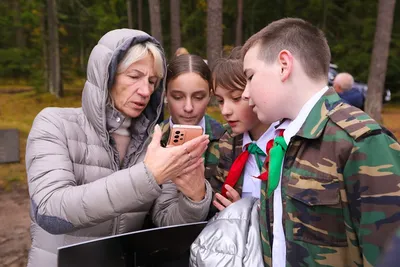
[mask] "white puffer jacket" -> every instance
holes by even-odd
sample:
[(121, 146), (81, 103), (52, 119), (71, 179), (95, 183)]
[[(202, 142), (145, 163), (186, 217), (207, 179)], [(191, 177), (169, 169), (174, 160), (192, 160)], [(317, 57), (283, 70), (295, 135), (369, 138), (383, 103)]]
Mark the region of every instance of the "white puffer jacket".
[[(88, 63), (87, 76), (82, 98), (82, 108), (47, 108), (40, 112), (35, 119), (27, 141), (26, 156), (26, 165), (31, 203), (31, 231), (32, 243), (28, 265), (32, 267), (57, 267), (57, 247), (106, 236), (138, 230), (142, 228), (143, 222), (155, 199), (161, 196), (162, 190), (142, 162), (149, 142), (149, 137), (161, 112), (164, 86), (164, 79), (152, 95), (148, 105), (139, 118), (132, 120), (131, 130), (132, 138), (122, 168), (118, 163), (118, 155), (115, 148), (110, 142), (110, 133), (119, 127), (125, 119), (122, 114), (106, 105), (108, 93), (117, 65), (131, 46), (148, 40), (159, 46), (156, 40), (144, 32), (127, 29), (113, 30), (103, 36), (92, 52)], [(207, 196), (202, 202), (195, 203), (183, 197), (178, 205), (167, 207), (166, 212), (159, 212), (160, 216), (166, 216), (162, 220), (169, 224), (189, 223), (204, 220), (207, 215), (211, 197), (211, 189), (207, 183)]]

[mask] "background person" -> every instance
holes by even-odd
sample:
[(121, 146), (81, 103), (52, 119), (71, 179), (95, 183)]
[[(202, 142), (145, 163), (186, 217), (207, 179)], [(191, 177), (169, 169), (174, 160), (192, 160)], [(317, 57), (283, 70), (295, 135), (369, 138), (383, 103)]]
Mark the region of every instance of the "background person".
[(347, 103), (360, 109), (363, 109), (365, 99), (363, 93), (357, 89), (353, 88), (354, 80), (353, 76), (351, 74), (347, 73), (340, 73), (334, 77), (333, 86), (335, 90), (339, 95), (343, 101)]

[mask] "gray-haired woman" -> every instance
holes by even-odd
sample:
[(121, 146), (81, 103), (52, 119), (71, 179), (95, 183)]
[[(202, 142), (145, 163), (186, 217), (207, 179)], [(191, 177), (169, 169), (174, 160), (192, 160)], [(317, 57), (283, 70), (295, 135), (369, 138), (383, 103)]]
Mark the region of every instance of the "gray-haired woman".
[[(166, 67), (162, 49), (156, 40), (144, 32), (133, 30), (123, 29), (111, 31), (103, 36), (90, 55), (87, 71), (87, 78), (82, 97), (82, 108), (47, 108), (40, 112), (35, 119), (27, 141), (26, 158), (26, 165), (31, 203), (31, 229), (32, 243), (28, 266), (57, 266), (57, 248), (64, 245), (71, 244), (96, 238), (141, 229), (146, 215), (157, 198), (162, 194), (161, 185), (170, 178), (193, 172), (193, 176), (204, 169), (201, 156), (207, 147), (208, 136), (200, 137), (177, 147), (165, 148), (160, 146), (161, 132), (158, 125), (155, 129), (152, 141), (148, 141), (161, 111)], [(211, 199), (211, 188), (206, 181), (203, 199), (199, 203), (185, 197), (179, 205), (168, 209), (171, 224), (200, 221), (206, 217)]]

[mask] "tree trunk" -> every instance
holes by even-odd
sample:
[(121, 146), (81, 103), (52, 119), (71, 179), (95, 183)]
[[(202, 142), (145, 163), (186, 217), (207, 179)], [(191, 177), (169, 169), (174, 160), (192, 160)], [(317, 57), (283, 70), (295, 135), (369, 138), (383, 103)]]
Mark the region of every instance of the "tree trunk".
[(127, 0), (126, 2), (127, 6), (127, 10), (128, 24), (128, 28), (133, 29), (133, 23), (132, 6), (132, 0)]
[(281, 18), (284, 18), (286, 15), (286, 0), (279, 0), (279, 9)]
[(157, 39), (160, 43), (162, 46), (162, 33), (161, 20), (160, 5), (160, 1), (158, 0), (148, 0), (149, 4), (150, 17), (151, 29), (151, 33), (153, 37)]
[(85, 48), (84, 39), (84, 31), (82, 21), (81, 11), (78, 12), (79, 16), (79, 65), (82, 72), (83, 74), (85, 70), (85, 56), (84, 51), (85, 53), (84, 46)]
[(15, 0), (11, 3), (13, 3), (14, 14), (13, 19), (14, 17), (14, 23), (16, 38), (16, 45), (18, 48), (22, 48), (26, 46), (26, 41), (25, 39), (24, 32), (21, 21), (21, 11), (20, 2), (19, 0)]
[(138, 0), (137, 3), (137, 7), (138, 11), (137, 15), (138, 21), (138, 28), (139, 30), (143, 30), (143, 21), (142, 14), (143, 4), (142, 0)]
[(374, 44), (371, 59), (368, 82), (368, 89), (365, 110), (372, 118), (381, 123), (382, 100), (384, 89), (387, 66), (393, 21), (395, 5), (396, 0), (379, 0), (378, 14), (377, 19), (374, 41)]
[(48, 62), (47, 66), (48, 72), (48, 87), (49, 91), (51, 94), (55, 94), (54, 73), (54, 38), (53, 33), (54, 23), (54, 19), (53, 15), (54, 11), (52, 5), (53, 0), (47, 0), (47, 30), (48, 32), (46, 40), (47, 42), (47, 54)]
[(322, 0), (322, 27), (321, 25), (322, 31), (326, 33), (326, 25), (328, 10), (328, 4), (326, 0)]
[(235, 45), (238, 46), (242, 45), (243, 35), (243, 0), (237, 0), (237, 13), (236, 30), (236, 40)]
[(50, 80), (50, 92), (56, 95), (57, 99), (63, 96), (63, 88), (61, 78), (60, 50), (59, 47), (58, 26), (57, 9), (57, 5), (56, 0), (47, 0), (48, 8), (48, 19), (49, 41), (49, 51), (50, 63), (49, 67), (51, 79)]
[(170, 0), (170, 20), (171, 26), (170, 24), (171, 32), (171, 55), (174, 55), (175, 51), (180, 47), (181, 47), (181, 41), (180, 20), (180, 0)]
[(46, 24), (46, 4), (45, 2), (42, 9), (41, 20), (41, 26), (42, 44), (43, 64), (44, 69), (43, 76), (44, 83), (45, 89), (46, 92), (50, 92), (50, 79), (51, 79), (49, 71), (49, 55), (48, 42)]
[(208, 0), (207, 3), (207, 58), (210, 68), (213, 68), (214, 63), (217, 59), (221, 57), (222, 47), (223, 28), (222, 27), (223, 22), (222, 17), (223, 0)]

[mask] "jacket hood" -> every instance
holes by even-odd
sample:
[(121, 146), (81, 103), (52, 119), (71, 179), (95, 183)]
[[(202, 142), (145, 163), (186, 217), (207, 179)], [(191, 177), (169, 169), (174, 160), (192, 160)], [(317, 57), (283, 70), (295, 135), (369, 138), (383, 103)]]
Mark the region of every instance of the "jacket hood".
[(87, 79), (83, 90), (82, 99), (82, 109), (87, 118), (96, 131), (103, 140), (108, 140), (107, 125), (107, 115), (106, 117), (107, 105), (108, 91), (112, 86), (117, 67), (125, 55), (129, 48), (136, 44), (149, 41), (157, 45), (162, 53), (164, 64), (164, 75), (155, 91), (151, 96), (149, 103), (141, 115), (145, 117), (149, 122), (147, 129), (154, 127), (157, 120), (160, 115), (162, 107), (165, 84), (166, 68), (166, 62), (163, 50), (161, 46), (157, 40), (146, 33), (142, 31), (129, 29), (119, 29), (108, 32), (104, 35), (93, 49), (90, 55), (87, 68)]

